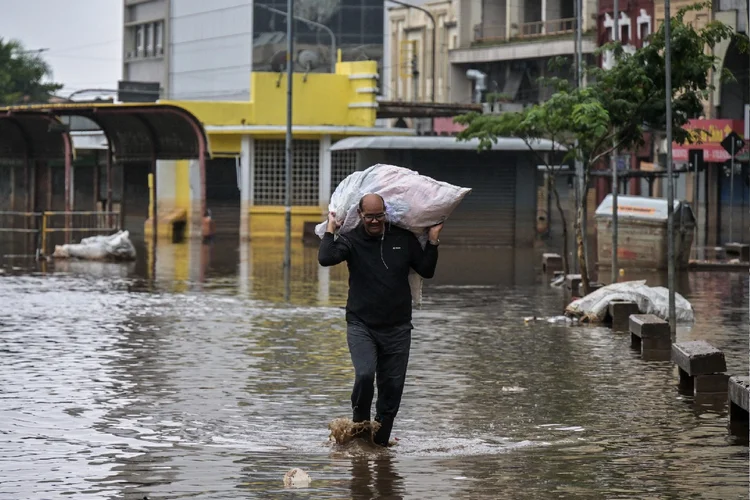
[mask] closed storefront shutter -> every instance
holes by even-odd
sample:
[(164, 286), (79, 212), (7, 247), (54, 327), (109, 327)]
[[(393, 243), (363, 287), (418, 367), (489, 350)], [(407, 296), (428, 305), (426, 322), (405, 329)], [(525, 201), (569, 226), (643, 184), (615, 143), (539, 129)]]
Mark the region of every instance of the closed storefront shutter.
[(412, 156), (413, 162), (412, 168), (427, 176), (456, 185), (472, 189), (449, 219), (441, 236), (441, 243), (455, 245), (512, 246), (515, 242), (516, 200), (516, 169), (515, 160), (513, 156), (501, 162), (495, 158), (470, 155), (468, 159), (466, 152), (434, 151), (415, 151)]

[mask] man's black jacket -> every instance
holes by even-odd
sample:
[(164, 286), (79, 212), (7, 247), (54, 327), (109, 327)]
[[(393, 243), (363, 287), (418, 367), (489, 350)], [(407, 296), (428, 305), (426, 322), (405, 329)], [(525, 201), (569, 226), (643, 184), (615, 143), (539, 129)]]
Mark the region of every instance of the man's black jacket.
[(438, 246), (428, 243), (423, 250), (416, 236), (408, 230), (387, 224), (382, 237), (369, 236), (361, 223), (355, 229), (340, 235), (335, 241), (332, 233), (326, 232), (320, 245), (318, 259), (321, 266), (331, 266), (346, 261), (349, 269), (349, 291), (346, 312), (347, 321), (359, 321), (372, 328), (385, 327), (409, 323), (412, 318), (411, 291), (408, 280), (409, 270), (413, 269), (424, 278), (433, 278), (438, 258)]

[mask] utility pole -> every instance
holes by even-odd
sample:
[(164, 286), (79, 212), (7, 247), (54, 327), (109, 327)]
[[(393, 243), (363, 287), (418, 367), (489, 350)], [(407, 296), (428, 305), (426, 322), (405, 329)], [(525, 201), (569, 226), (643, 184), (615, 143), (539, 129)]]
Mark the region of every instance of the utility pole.
[(293, 115), (292, 111), (293, 99), (294, 29), (294, 0), (287, 0), (287, 30), (286, 34), (287, 38), (286, 58), (287, 88), (286, 132), (285, 143), (285, 247), (283, 267), (285, 288), (285, 301), (289, 301), (291, 297), (290, 279), (291, 275), (291, 210), (292, 178), (292, 164), (293, 160), (292, 147), (293, 136), (292, 131)]
[(412, 74), (412, 102), (418, 102), (419, 77), (418, 60), (416, 53), (412, 56)]
[[(615, 284), (618, 280), (618, 203), (619, 186), (617, 158), (618, 152), (614, 147), (611, 155), (612, 175), (612, 246), (611, 269), (611, 282)], [(613, 0), (613, 41), (617, 43), (620, 39), (619, 24), (619, 9), (618, 0)], [(613, 140), (614, 145), (616, 146), (617, 137), (615, 133)]]
[(665, 0), (665, 75), (666, 105), (666, 125), (668, 192), (668, 205), (667, 209), (668, 219), (668, 301), (670, 330), (672, 338), (675, 339), (676, 331), (675, 288), (675, 267), (674, 200), (674, 183), (672, 157), (672, 142), (673, 138), (672, 123), (672, 84), (671, 69), (671, 27), (670, 0)]
[[(583, 210), (583, 217), (581, 223), (581, 229), (583, 237), (584, 260), (587, 260), (587, 246), (586, 201), (586, 187), (584, 184), (585, 179), (583, 163), (580, 159), (576, 158), (575, 163), (575, 171), (577, 179), (575, 193), (576, 211), (580, 203)], [(581, 0), (574, 0), (574, 4), (576, 21), (575, 42), (576, 78), (578, 88), (584, 87), (582, 52), (582, 4)], [(575, 269), (579, 271), (579, 258), (573, 259)], [(577, 249), (577, 245), (575, 244), (571, 247)]]

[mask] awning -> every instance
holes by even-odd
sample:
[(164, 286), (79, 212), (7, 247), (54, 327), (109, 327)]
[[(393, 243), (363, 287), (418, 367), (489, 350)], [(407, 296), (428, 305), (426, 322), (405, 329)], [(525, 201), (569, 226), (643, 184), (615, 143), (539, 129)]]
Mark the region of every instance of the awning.
[(12, 160), (35, 159), (59, 159), (64, 156), (66, 136), (60, 130), (61, 125), (56, 118), (41, 114), (17, 114), (19, 115), (6, 116), (0, 115), (0, 159)]
[[(379, 137), (351, 137), (336, 142), (329, 150), (334, 151), (371, 149), (380, 150), (472, 150), (477, 151), (479, 144), (479, 140), (475, 139), (468, 141), (458, 141), (455, 137), (425, 136), (408, 137), (400, 136), (381, 136)], [(529, 146), (520, 138), (500, 138), (492, 146), (492, 151), (529, 151)], [(566, 149), (548, 140), (544, 139), (536, 141), (533, 145), (535, 151), (562, 151)]]
[(173, 105), (151, 104), (90, 104), (61, 104), (0, 108), (0, 158), (29, 158), (46, 159), (63, 157), (64, 134), (67, 130), (58, 119), (63, 116), (83, 116), (93, 121), (101, 128), (110, 144), (115, 160), (119, 162), (163, 160), (196, 159), (202, 154), (208, 154), (205, 131), (197, 118), (187, 110)]

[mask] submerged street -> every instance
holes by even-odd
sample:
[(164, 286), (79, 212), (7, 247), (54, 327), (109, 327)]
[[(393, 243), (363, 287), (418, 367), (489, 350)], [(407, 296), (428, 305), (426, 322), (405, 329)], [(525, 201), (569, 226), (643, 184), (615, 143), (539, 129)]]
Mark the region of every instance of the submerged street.
[[(746, 498), (748, 447), (728, 438), (726, 406), (699, 405), (676, 392), (677, 372), (669, 362), (644, 362), (631, 349), (629, 336), (603, 327), (568, 327), (540, 321), (524, 325), (524, 316), (558, 316), (564, 303), (561, 290), (549, 287), (533, 267), (539, 260), (508, 249), (442, 249), (436, 279), (425, 284), (423, 308), (415, 313), (415, 329), (404, 397), (393, 435), (399, 445), (378, 453), (357, 445), (341, 449), (328, 442), (328, 421), (350, 415), (349, 396), (353, 376), (344, 334), (345, 268), (341, 265), (324, 274), (316, 262), (316, 247), (294, 246), (290, 304), (283, 301), (282, 246), (241, 246), (218, 242), (212, 246), (160, 245), (155, 262), (139, 247), (139, 262), (129, 264), (62, 262), (43, 266), (19, 258), (0, 262), (0, 385), (0, 498), (202, 498), (276, 498), (286, 495), (281, 478), (291, 467), (302, 467), (312, 478), (311, 486), (293, 495), (306, 498)], [(680, 292), (694, 305), (696, 325), (678, 330), (678, 340), (705, 339), (725, 352), (729, 373), (747, 373), (748, 277), (746, 273), (691, 273), (680, 280)]]

